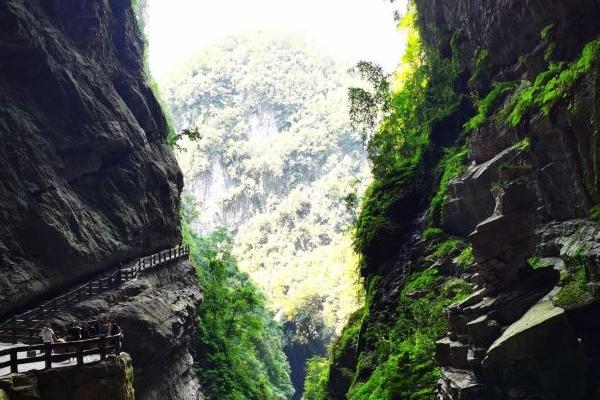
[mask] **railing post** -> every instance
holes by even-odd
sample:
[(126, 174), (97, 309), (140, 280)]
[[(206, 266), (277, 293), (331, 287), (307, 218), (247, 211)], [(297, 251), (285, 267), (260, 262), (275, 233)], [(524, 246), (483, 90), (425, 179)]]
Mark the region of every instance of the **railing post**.
[(103, 360), (106, 358), (106, 349), (107, 345), (106, 336), (104, 335), (103, 334), (100, 338), (100, 359)]
[(17, 343), (17, 322), (16, 317), (13, 317), (12, 320), (11, 329), (12, 343), (15, 344)]
[(93, 292), (92, 286), (92, 282), (88, 282), (87, 287), (88, 285), (88, 293), (90, 297), (92, 296)]
[(11, 373), (18, 373), (18, 355), (17, 348), (11, 348), (10, 351), (10, 367)]
[(76, 351), (77, 354), (76, 355), (77, 365), (79, 366), (84, 364), (83, 355), (83, 343), (78, 341)]
[(47, 369), (51, 369), (52, 365), (51, 357), (52, 355), (52, 344), (49, 342), (45, 342), (44, 345), (44, 356), (45, 368)]

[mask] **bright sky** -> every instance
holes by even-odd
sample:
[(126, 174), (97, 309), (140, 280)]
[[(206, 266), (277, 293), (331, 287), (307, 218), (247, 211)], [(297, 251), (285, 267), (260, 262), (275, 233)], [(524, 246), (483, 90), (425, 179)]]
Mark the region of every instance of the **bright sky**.
[(154, 75), (158, 77), (194, 53), (212, 44), (225, 36), (249, 29), (285, 29), (302, 35), (318, 47), (353, 64), (362, 59), (377, 62), (390, 72), (394, 70), (404, 45), (402, 36), (397, 32), (393, 14), (394, 9), (406, 10), (406, 0), (397, 0), (393, 7), (388, 0), (181, 0), (149, 0), (149, 47), (150, 66)]

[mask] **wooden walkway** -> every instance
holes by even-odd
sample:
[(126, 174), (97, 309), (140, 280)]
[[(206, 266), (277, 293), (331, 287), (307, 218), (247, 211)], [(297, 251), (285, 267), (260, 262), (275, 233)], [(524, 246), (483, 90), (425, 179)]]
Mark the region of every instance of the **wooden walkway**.
[[(0, 351), (0, 371), (10, 365), (10, 372), (18, 372), (18, 365), (44, 362), (45, 368), (52, 368), (52, 363), (72, 359), (76, 359), (78, 365), (84, 364), (84, 356), (98, 355), (100, 360), (104, 359), (107, 353), (119, 353), (121, 346), (121, 336), (102, 336), (92, 339), (62, 343), (56, 343), (34, 344), (40, 342), (39, 333), (44, 323), (60, 312), (65, 310), (72, 305), (118, 287), (124, 283), (136, 279), (140, 274), (157, 267), (189, 256), (189, 248), (184, 245), (165, 250), (140, 259), (132, 266), (128, 268), (118, 267), (90, 281), (84, 283), (72, 290), (43, 303), (36, 307), (14, 316), (0, 325), (0, 342), (10, 343), (17, 345), (6, 349)], [(8, 357), (8, 361), (1, 361)], [(41, 355), (36, 354), (41, 351)]]
[[(117, 354), (121, 351), (121, 335), (115, 335), (111, 336), (100, 336), (86, 340), (73, 341), (64, 343), (45, 343), (34, 345), (17, 345), (0, 351), (0, 376), (10, 373), (24, 372), (33, 369), (49, 369), (57, 366), (54, 364), (67, 362), (66, 366), (74, 365), (78, 366), (104, 360), (108, 354), (114, 353)], [(21, 365), (27, 367), (19, 369)]]

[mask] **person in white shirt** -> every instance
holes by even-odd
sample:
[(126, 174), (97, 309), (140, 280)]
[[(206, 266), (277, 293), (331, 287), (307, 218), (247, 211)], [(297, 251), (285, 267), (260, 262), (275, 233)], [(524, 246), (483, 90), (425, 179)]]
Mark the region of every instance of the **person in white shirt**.
[(49, 323), (47, 323), (41, 330), (39, 335), (44, 343), (54, 343), (56, 339), (55, 333), (54, 332), (51, 328)]

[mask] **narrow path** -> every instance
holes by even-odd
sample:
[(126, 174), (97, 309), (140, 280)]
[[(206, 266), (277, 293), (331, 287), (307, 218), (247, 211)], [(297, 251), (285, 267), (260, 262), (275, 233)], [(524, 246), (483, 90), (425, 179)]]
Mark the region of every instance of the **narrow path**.
[(72, 289), (61, 295), (44, 302), (33, 308), (14, 316), (0, 325), (0, 376), (11, 373), (86, 364), (100, 361), (109, 353), (118, 353), (121, 348), (121, 335), (109, 336), (101, 336), (86, 340), (49, 344), (51, 343), (40, 344), (39, 332), (45, 322), (74, 304), (114, 289), (131, 280), (137, 279), (139, 275), (149, 270), (189, 256), (189, 248), (184, 245), (156, 253), (139, 259), (126, 268), (119, 265), (88, 281), (81, 282)]

